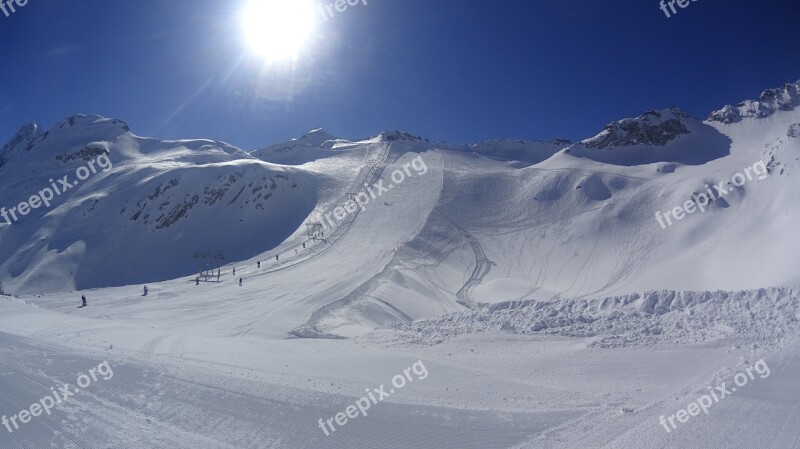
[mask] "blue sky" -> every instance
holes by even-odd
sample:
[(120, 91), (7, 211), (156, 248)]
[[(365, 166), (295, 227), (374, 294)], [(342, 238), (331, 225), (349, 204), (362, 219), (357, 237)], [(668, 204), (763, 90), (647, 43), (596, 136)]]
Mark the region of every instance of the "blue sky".
[(576, 1), (572, 0), (497, 1), (415, 0), (370, 0), (321, 23), (293, 70), (267, 68), (252, 55), (241, 36), (239, 14), (243, 0), (87, 0), (75, 1), (31, 0), (8, 18), (0, 14), (3, 69), (0, 73), (0, 141), (5, 141), (23, 124), (34, 120), (46, 127), (73, 113), (90, 113), (123, 119), (139, 135), (161, 138), (207, 138), (225, 141), (249, 150), (280, 142), (319, 127), (347, 138), (365, 138), (387, 129), (399, 129), (436, 140), (464, 143), (500, 137), (538, 139), (562, 137), (576, 140), (594, 135), (609, 121), (675, 105), (700, 118), (723, 105), (755, 97), (764, 89), (800, 79), (800, 4), (797, 0), (697, 1), (668, 19), (655, 0)]

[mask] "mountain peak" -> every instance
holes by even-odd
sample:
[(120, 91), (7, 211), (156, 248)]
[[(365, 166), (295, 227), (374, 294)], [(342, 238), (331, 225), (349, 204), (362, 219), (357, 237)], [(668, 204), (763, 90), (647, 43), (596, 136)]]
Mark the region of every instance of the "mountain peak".
[(339, 138), (327, 132), (321, 128), (316, 129), (312, 130), (300, 137), (299, 141), (309, 144), (316, 147), (321, 147), (326, 142), (340, 140)]
[(0, 168), (11, 158), (10, 153), (20, 151), (27, 152), (31, 150), (37, 141), (42, 135), (41, 129), (37, 123), (32, 122), (21, 127), (15, 134), (0, 150)]
[(668, 109), (649, 111), (635, 118), (628, 118), (609, 123), (602, 132), (595, 136), (580, 142), (588, 148), (593, 149), (601, 149), (642, 144), (661, 146), (665, 145), (679, 136), (691, 133), (684, 122), (690, 117), (678, 107), (672, 107)]
[(382, 132), (379, 136), (380, 140), (385, 142), (402, 141), (407, 141), (418, 142), (427, 140), (420, 136), (415, 136), (409, 133), (397, 130), (393, 131), (386, 131)]
[(103, 125), (118, 125), (123, 131), (128, 132), (130, 131), (129, 125), (121, 120), (101, 116), (92, 114), (79, 114), (67, 117), (55, 125), (51, 131), (84, 126)]
[(757, 100), (748, 100), (732, 105), (727, 105), (721, 109), (710, 114), (708, 120), (729, 124), (738, 122), (745, 118), (761, 118), (768, 117), (779, 111), (786, 111), (795, 109), (800, 103), (800, 81), (796, 81), (798, 82), (785, 84), (779, 88), (764, 90)]

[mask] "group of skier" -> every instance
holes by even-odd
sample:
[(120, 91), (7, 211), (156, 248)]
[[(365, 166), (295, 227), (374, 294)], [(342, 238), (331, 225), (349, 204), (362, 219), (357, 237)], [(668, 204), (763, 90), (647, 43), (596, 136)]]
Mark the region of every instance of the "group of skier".
[[(83, 308), (88, 306), (88, 302), (86, 296), (82, 294), (81, 299), (81, 304), (80, 308)], [(149, 292), (149, 289), (147, 285), (143, 285), (143, 296), (148, 296)]]
[[(81, 299), (82, 303), (81, 308), (89, 306), (85, 295), (82, 295)], [(144, 284), (143, 291), (143, 296), (148, 296), (149, 290), (148, 286)], [(221, 268), (218, 268), (216, 274), (218, 283), (220, 281), (221, 273)], [(200, 284), (202, 274), (195, 279), (196, 286)], [(243, 286), (243, 277), (239, 277), (239, 287)], [(261, 261), (257, 261), (257, 268), (261, 269)], [(279, 254), (275, 256), (275, 260), (278, 261), (280, 256)], [(233, 275), (236, 276), (236, 269), (234, 266), (233, 271)], [(306, 243), (302, 243), (302, 248), (305, 249), (306, 247)], [(295, 249), (295, 254), (298, 254), (298, 249)], [(214, 275), (213, 270), (211, 272), (212, 277)]]
[[(243, 286), (243, 279), (241, 276), (239, 279), (239, 286)], [(280, 260), (280, 255), (276, 253), (275, 258), (276, 262)], [(260, 269), (261, 267), (261, 261), (257, 261), (257, 268)], [(234, 266), (233, 270), (233, 274), (235, 277), (236, 273), (236, 269)], [(306, 243), (302, 243), (303, 250), (304, 249), (306, 248)], [(296, 249), (295, 248), (295, 252), (296, 256), (298, 254), (298, 250)]]

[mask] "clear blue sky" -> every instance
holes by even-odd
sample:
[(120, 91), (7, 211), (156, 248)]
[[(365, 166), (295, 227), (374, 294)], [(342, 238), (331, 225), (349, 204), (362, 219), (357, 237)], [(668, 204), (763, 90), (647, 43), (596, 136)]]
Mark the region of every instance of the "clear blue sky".
[(69, 114), (90, 113), (123, 119), (137, 135), (165, 138), (207, 138), (225, 141), (248, 150), (283, 141), (320, 126), (342, 137), (363, 138), (387, 129), (401, 129), (436, 140), (463, 143), (499, 137), (539, 139), (562, 137), (575, 140), (594, 135), (609, 121), (675, 105), (700, 118), (724, 104), (758, 96), (762, 89), (800, 80), (800, 2), (796, 0), (697, 0), (668, 20), (655, 0), (578, 1), (574, 0), (373, 0), (340, 13), (317, 28), (315, 40), (291, 75), (266, 70), (251, 59), (240, 35), (238, 15), (242, 0), (31, 0), (8, 18), (0, 14), (1, 69), (0, 74), (0, 141), (5, 142), (20, 125), (34, 120), (48, 128)]

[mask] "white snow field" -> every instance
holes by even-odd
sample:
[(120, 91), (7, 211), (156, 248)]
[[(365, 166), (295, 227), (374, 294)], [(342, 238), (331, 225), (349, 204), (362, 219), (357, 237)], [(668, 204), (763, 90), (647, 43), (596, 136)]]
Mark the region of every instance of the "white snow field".
[[(511, 139), (464, 145), (439, 144), (399, 131), (356, 142), (314, 130), (299, 139), (250, 152), (209, 140), (159, 141), (134, 135), (122, 121), (95, 116), (74, 116), (45, 132), (28, 124), (0, 151), (0, 207), (16, 207), (16, 220), (0, 218), (0, 448), (800, 448), (800, 82), (765, 91), (759, 98), (715, 111), (704, 122), (675, 108), (609, 124), (599, 135), (575, 144), (562, 140), (527, 142)], [(106, 157), (111, 164), (24, 215), (17, 204)], [(687, 417), (679, 411), (724, 382), (730, 387), (745, 372), (747, 382), (708, 409)], [(33, 406), (65, 384), (80, 391), (47, 413)], [(373, 400), (365, 416), (347, 408), (382, 386), (391, 394), (380, 401)], [(79, 376), (107, 361), (114, 375), (83, 386)], [(716, 189), (703, 213), (698, 195)], [(751, 375), (759, 360), (769, 367), (769, 375)], [(359, 192), (364, 208), (344, 207)]]

